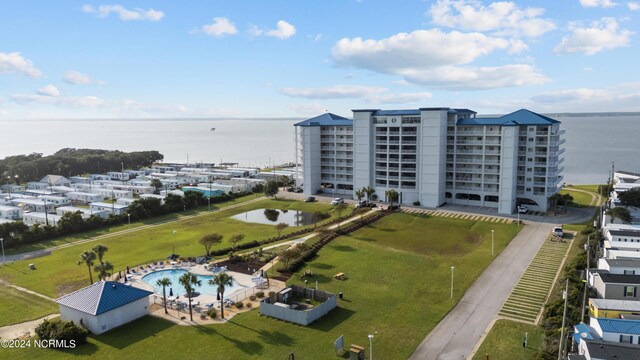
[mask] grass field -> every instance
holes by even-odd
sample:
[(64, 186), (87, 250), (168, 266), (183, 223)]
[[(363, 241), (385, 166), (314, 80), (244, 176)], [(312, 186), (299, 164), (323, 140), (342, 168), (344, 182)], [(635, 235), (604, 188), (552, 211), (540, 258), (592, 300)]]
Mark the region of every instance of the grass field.
[[(114, 264), (116, 271), (126, 269), (126, 267), (164, 259), (172, 253), (174, 245), (177, 253), (184, 257), (204, 255), (204, 248), (197, 242), (201, 236), (208, 233), (215, 232), (225, 235), (225, 240), (213, 249), (229, 246), (228, 240), (232, 234), (243, 233), (247, 236), (243, 242), (277, 236), (274, 226), (246, 222), (230, 219), (229, 216), (249, 210), (263, 208), (292, 209), (310, 211), (328, 211), (332, 208), (329, 204), (303, 202), (284, 200), (265, 200), (249, 204), (232, 209), (213, 212), (200, 217), (180, 220), (169, 224), (164, 224), (151, 228), (122, 234), (96, 242), (78, 245), (54, 251), (52, 255), (13, 263), (0, 269), (0, 278), (10, 282), (53, 297), (72, 291), (89, 284), (88, 268), (77, 265), (78, 255), (100, 242), (110, 248), (104, 258)], [(295, 226), (283, 230), (283, 234), (295, 231)], [(35, 264), (37, 270), (28, 270), (28, 264)]]
[[(6, 249), (6, 254), (9, 255), (34, 251), (74, 242), (129, 229), (129, 224), (120, 224), (80, 233), (57, 238), (32, 244), (28, 244), (9, 249)], [(161, 223), (180, 219), (186, 216), (195, 215), (200, 213), (204, 213), (208, 211), (208, 206), (188, 210), (184, 212), (172, 213), (152, 218), (131, 222), (131, 230), (141, 226)], [(211, 207), (212, 211), (217, 210), (221, 207), (232, 205), (247, 201), (256, 198), (256, 194), (252, 194), (224, 202)]]
[[(544, 330), (539, 326), (531, 325), (508, 320), (497, 320), (481, 346), (474, 356), (472, 360), (484, 360), (488, 353), (491, 360), (511, 360), (515, 359), (522, 360), (534, 359), (536, 355), (541, 348), (544, 337)], [(524, 334), (527, 333), (527, 347), (523, 347)]]
[[(193, 327), (183, 327), (152, 317), (145, 317), (131, 324), (100, 336), (90, 338), (90, 343), (75, 350), (58, 351), (46, 350), (4, 350), (14, 359), (63, 358), (74, 359), (98, 356), (102, 359), (182, 357), (217, 359), (286, 359), (291, 351), (300, 359), (315, 359), (322, 360), (336, 358), (332, 343), (340, 336), (344, 334), (346, 347), (353, 343), (368, 347), (367, 334), (374, 334), (374, 352), (377, 359), (406, 359), (423, 339), (447, 313), (491, 261), (491, 229), (495, 229), (495, 243), (497, 252), (501, 252), (518, 231), (516, 224), (503, 224), (398, 213), (387, 217), (350, 235), (337, 238), (322, 249), (317, 257), (301, 270), (312, 269), (314, 275), (308, 282), (318, 281), (320, 289), (336, 293), (343, 291), (345, 298), (339, 301), (339, 307), (310, 326), (304, 327), (260, 316), (257, 309), (234, 317), (228, 324)], [(456, 266), (454, 301), (449, 298), (450, 266)], [(333, 274), (344, 271), (348, 278), (343, 281), (333, 279)], [(294, 275), (292, 283), (301, 283)]]
[(7, 286), (0, 286), (0, 327), (13, 324), (34, 320), (50, 314), (58, 313), (59, 309), (58, 305), (52, 302), (37, 296), (26, 293)]

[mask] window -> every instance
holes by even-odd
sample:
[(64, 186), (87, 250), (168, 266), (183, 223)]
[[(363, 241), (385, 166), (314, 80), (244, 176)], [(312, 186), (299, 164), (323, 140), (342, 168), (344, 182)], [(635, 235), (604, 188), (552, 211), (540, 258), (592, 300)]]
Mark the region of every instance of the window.
[(635, 270), (624, 270), (624, 274), (627, 275), (635, 275)]
[(632, 344), (633, 337), (629, 335), (620, 335), (620, 343), (627, 343)]
[(624, 297), (635, 297), (636, 295), (636, 287), (634, 286), (625, 286), (624, 289)]

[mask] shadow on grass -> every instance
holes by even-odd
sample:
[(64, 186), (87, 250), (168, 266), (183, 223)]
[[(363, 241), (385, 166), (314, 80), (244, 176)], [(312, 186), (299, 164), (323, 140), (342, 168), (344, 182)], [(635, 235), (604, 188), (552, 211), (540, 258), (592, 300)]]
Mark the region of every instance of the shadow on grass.
[(395, 232), (399, 231), (397, 229), (389, 228), (382, 228), (378, 229), (379, 231), (386, 232)]
[(148, 338), (155, 337), (159, 333), (173, 326), (179, 326), (169, 321), (148, 315), (127, 324), (122, 327), (114, 329), (100, 335), (93, 335), (95, 341), (117, 349), (123, 349), (131, 345), (135, 344)]
[(332, 247), (338, 251), (351, 252), (356, 251), (356, 249), (350, 246), (346, 245), (337, 245)]
[(75, 348), (66, 348), (54, 349), (52, 348), (47, 351), (63, 353), (70, 356), (83, 356), (87, 355), (94, 354), (100, 349), (96, 344), (89, 342), (81, 345), (79, 345)]
[(232, 319), (227, 322), (232, 325), (241, 327), (249, 331), (256, 333), (259, 337), (262, 343), (273, 345), (282, 345), (290, 347), (296, 343), (295, 339), (286, 334), (278, 331), (274, 331), (258, 330), (245, 326), (239, 323), (234, 322)]
[(330, 331), (337, 326), (348, 320), (351, 316), (355, 314), (355, 311), (339, 307), (336, 307), (334, 310), (309, 326), (307, 327), (325, 332)]

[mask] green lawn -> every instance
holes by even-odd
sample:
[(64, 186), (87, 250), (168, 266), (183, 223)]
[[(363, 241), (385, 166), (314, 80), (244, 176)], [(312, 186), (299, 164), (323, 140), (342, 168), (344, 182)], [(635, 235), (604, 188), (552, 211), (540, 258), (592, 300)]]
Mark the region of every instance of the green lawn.
[[(9, 249), (5, 249), (7, 255), (17, 254), (39, 250), (87, 239), (97, 236), (104, 235), (128, 229), (129, 224), (120, 224), (80, 233), (57, 238), (32, 244), (28, 244)], [(198, 208), (188, 210), (184, 212), (172, 213), (144, 220), (132, 222), (130, 227), (133, 229), (141, 226), (161, 223), (176, 220), (186, 216), (208, 212), (208, 206)], [(223, 203), (212, 205), (212, 211), (220, 208), (254, 199), (256, 195), (252, 194), (227, 201)]]
[[(296, 201), (267, 199), (231, 209), (214, 212), (195, 218), (185, 219), (151, 228), (122, 234), (96, 242), (74, 246), (54, 251), (50, 256), (15, 262), (0, 269), (0, 278), (16, 284), (53, 297), (72, 291), (89, 284), (88, 268), (77, 265), (78, 256), (82, 251), (90, 249), (98, 243), (105, 244), (110, 248), (104, 258), (114, 264), (116, 271), (126, 269), (126, 267), (165, 259), (171, 253), (174, 246), (177, 253), (184, 257), (204, 255), (204, 248), (197, 242), (201, 236), (215, 231), (226, 236), (223, 243), (213, 249), (229, 246), (228, 240), (233, 234), (242, 233), (246, 235), (244, 242), (276, 236), (277, 233), (273, 225), (249, 223), (228, 218), (235, 214), (254, 209), (265, 208), (290, 209), (309, 211), (330, 211), (331, 205), (321, 203), (307, 203)], [(37, 270), (28, 270), (28, 264), (36, 264)], [(288, 227), (283, 233), (293, 232), (297, 227)]]
[(53, 313), (57, 313), (59, 309), (58, 305), (52, 302), (37, 296), (26, 293), (7, 286), (0, 286), (0, 327), (37, 319)]
[[(153, 317), (147, 317), (101, 336), (92, 337), (89, 344), (74, 350), (63, 351), (41, 350), (11, 350), (6, 353), (16, 359), (97, 358), (105, 359), (182, 357), (216, 359), (286, 359), (291, 351), (300, 359), (315, 359), (322, 360), (336, 358), (332, 343), (343, 334), (347, 348), (352, 343), (368, 347), (367, 334), (374, 334), (374, 352), (379, 359), (406, 359), (423, 339), (447, 313), (491, 261), (491, 229), (495, 229), (496, 251), (500, 252), (519, 230), (515, 224), (503, 224), (405, 214), (401, 213), (389, 216), (348, 236), (337, 238), (321, 250), (318, 257), (301, 270), (312, 269), (314, 275), (309, 282), (314, 284), (318, 281), (320, 289), (344, 293), (345, 299), (339, 301), (339, 307), (310, 326), (304, 327), (260, 316), (257, 309), (237, 316), (227, 324), (184, 328)], [(449, 299), (450, 268), (456, 265), (454, 300)], [(343, 271), (349, 279), (342, 281), (333, 279), (333, 274)], [(300, 283), (297, 276), (292, 276), (292, 283)]]
[[(487, 336), (484, 340), (482, 345), (473, 357), (473, 360), (484, 360), (488, 353), (491, 360), (511, 360), (515, 359), (522, 360), (534, 359), (539, 350), (541, 350), (544, 337), (544, 330), (539, 326), (507, 320), (497, 320)], [(528, 332), (528, 339), (526, 348), (523, 347), (524, 334)]]

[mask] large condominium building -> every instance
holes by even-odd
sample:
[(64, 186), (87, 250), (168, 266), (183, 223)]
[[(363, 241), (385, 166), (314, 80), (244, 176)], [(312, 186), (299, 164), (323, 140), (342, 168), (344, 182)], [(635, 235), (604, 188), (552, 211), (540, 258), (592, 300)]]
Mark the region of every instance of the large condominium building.
[(328, 113), (295, 124), (296, 130), (296, 159), (301, 166), (304, 192), (310, 195), (320, 190), (330, 194), (354, 196), (355, 190), (370, 186), (374, 188), (378, 198), (384, 200), (386, 190), (393, 189), (398, 192), (400, 202), (406, 204), (418, 203), (426, 207), (437, 207), (446, 203), (492, 207), (497, 208), (499, 213), (509, 214), (515, 211), (518, 205), (527, 205), (531, 210), (546, 211), (549, 197), (558, 191), (562, 182), (564, 131), (560, 129), (560, 121), (523, 109), (504, 116), (491, 118), (477, 118), (476, 112), (466, 109), (436, 108), (422, 108), (414, 110), (353, 110), (353, 120)]

